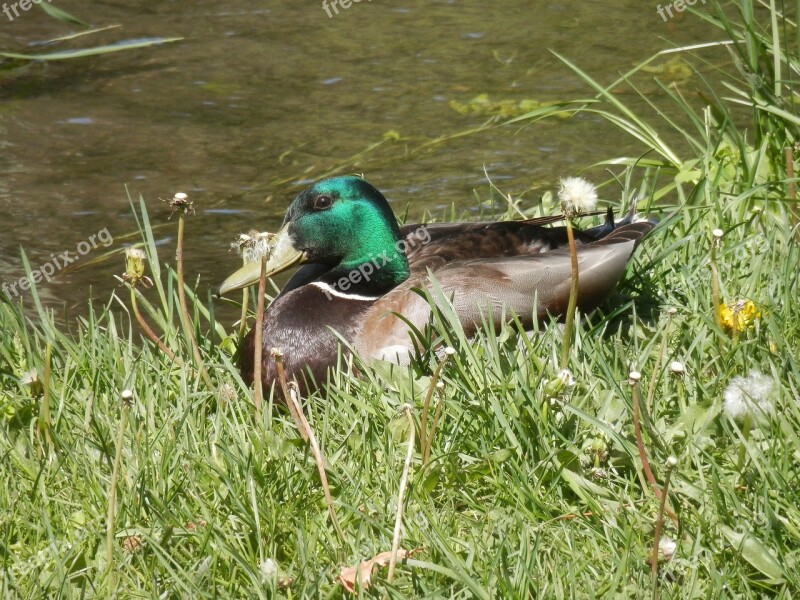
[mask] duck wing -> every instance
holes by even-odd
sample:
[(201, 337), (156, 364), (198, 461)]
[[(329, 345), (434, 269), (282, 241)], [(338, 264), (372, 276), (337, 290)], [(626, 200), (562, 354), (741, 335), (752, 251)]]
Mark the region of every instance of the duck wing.
[[(416, 290), (430, 288), (431, 278), (435, 280), (456, 311), (467, 335), (473, 335), (484, 319), (491, 319), (497, 328), (513, 314), (517, 316), (525, 327), (531, 327), (534, 319), (541, 320), (549, 315), (560, 316), (566, 311), (571, 285), (571, 257), (567, 247), (525, 255), (490, 257), (445, 261), (422, 272), (413, 269), (411, 278), (376, 301), (365, 315), (363, 325), (355, 338), (355, 347), (361, 356), (405, 363), (414, 349), (409, 332), (409, 323), (421, 331), (430, 320), (430, 305)], [(579, 277), (578, 306), (583, 313), (593, 310), (608, 296), (617, 284), (637, 244), (654, 225), (645, 221), (623, 226), (600, 240), (578, 247)]]
[[(518, 221), (499, 221), (471, 223), (443, 223), (406, 225), (400, 229), (400, 236), (404, 243), (411, 272), (424, 272), (428, 269), (436, 269), (453, 261), (497, 257), (525, 256), (549, 251), (567, 245), (566, 227), (544, 227), (565, 219), (561, 214)], [(594, 242), (615, 229), (613, 213), (609, 210), (604, 225), (585, 231), (575, 230), (576, 244), (581, 245)]]

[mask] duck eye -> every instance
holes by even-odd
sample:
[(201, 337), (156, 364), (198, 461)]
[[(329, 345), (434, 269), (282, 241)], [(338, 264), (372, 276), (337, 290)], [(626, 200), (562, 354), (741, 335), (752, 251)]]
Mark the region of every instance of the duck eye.
[(327, 195), (318, 195), (313, 200), (313, 206), (314, 210), (324, 210), (328, 208), (332, 205), (333, 201), (331, 197)]

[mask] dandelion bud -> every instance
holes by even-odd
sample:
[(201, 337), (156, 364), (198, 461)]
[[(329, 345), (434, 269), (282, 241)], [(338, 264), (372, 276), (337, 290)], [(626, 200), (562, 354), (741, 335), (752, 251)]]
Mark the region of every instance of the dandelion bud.
[(134, 247), (130, 247), (125, 249), (125, 272), (122, 277), (124, 281), (135, 287), (140, 284), (146, 287), (152, 287), (152, 280), (144, 274), (145, 270), (144, 262), (146, 259), (146, 253), (142, 249)]

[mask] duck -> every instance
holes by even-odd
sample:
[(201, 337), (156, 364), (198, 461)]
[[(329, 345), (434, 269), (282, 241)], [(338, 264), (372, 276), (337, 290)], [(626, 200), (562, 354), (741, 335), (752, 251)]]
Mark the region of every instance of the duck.
[[(263, 321), (262, 384), (281, 399), (272, 347), (281, 349), (286, 376), (297, 383), (301, 395), (323, 389), (341, 354), (354, 352), (367, 361), (383, 360), (406, 365), (419, 349), (411, 330), (423, 331), (431, 316), (431, 302), (419, 290), (431, 290), (433, 280), (443, 296), (449, 299), (467, 336), (475, 335), (487, 318), (498, 327), (515, 316), (526, 329), (552, 318), (563, 318), (569, 300), (572, 270), (566, 226), (551, 226), (565, 218), (559, 215), (520, 220), (415, 224), (400, 225), (383, 193), (364, 179), (356, 176), (341, 176), (321, 180), (298, 194), (288, 208), (281, 229), (272, 235), (265, 273), (269, 277), (299, 266), (265, 311)], [(636, 219), (632, 213), (617, 223), (610, 208), (602, 225), (582, 230), (573, 229), (579, 266), (578, 309), (586, 314), (599, 306), (614, 290), (641, 239), (655, 226), (653, 221)], [(219, 285), (218, 296), (258, 283), (261, 261), (248, 262)], [(255, 354), (255, 327), (243, 338), (238, 351), (242, 379), (250, 386), (253, 382)]]

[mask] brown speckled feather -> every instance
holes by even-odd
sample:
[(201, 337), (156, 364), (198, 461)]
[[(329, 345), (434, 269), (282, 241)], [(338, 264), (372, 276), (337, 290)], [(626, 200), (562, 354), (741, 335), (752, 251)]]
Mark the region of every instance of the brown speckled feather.
[[(433, 277), (452, 303), (468, 335), (472, 334), (483, 318), (491, 315), (496, 325), (512, 313), (526, 326), (531, 326), (534, 318), (543, 319), (549, 314), (559, 316), (566, 310), (571, 280), (571, 263), (568, 249), (555, 244), (543, 249), (540, 243), (530, 246), (529, 255), (522, 252), (512, 256), (486, 256), (486, 246), (481, 246), (481, 258), (438, 262), (423, 258), (413, 262), (425, 267), (413, 269), (411, 278), (376, 301), (364, 315), (363, 326), (357, 333), (354, 346), (361, 356), (404, 362), (413, 347), (407, 323), (394, 314), (399, 313), (411, 324), (421, 330), (430, 319), (430, 305), (413, 289), (427, 287), (429, 276)], [(606, 298), (618, 282), (637, 243), (654, 225), (647, 221), (623, 226), (601, 240), (582, 244), (578, 249), (579, 265), (579, 308), (583, 311), (590, 311)]]

